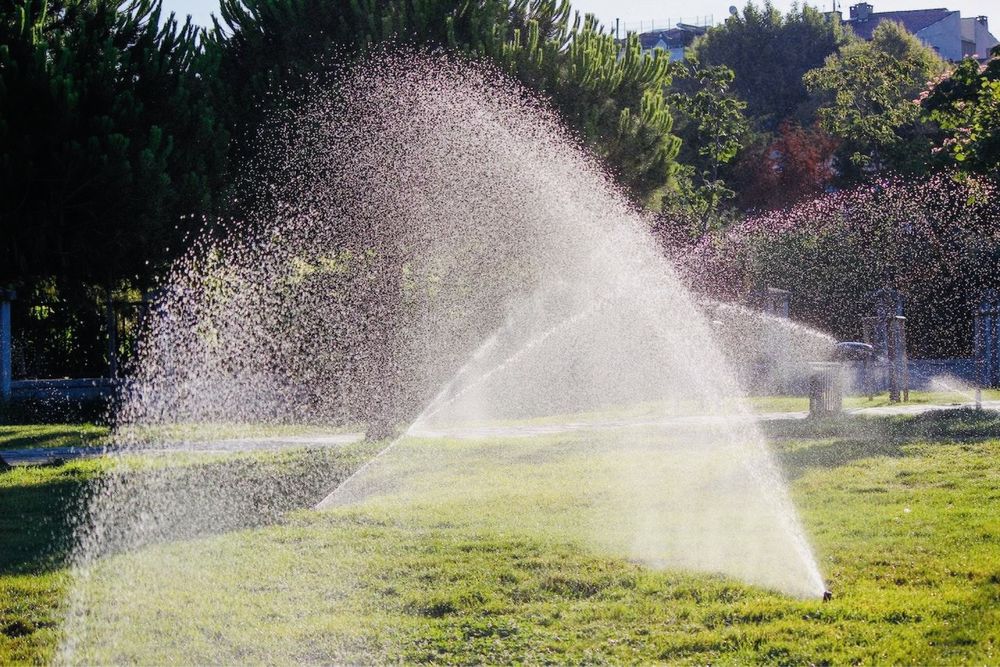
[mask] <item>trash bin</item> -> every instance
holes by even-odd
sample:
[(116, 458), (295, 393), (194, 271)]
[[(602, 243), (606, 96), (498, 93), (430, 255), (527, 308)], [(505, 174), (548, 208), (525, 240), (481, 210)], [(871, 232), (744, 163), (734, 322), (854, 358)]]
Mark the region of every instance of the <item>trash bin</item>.
[(839, 362), (811, 362), (810, 366), (809, 387), (809, 412), (811, 417), (826, 417), (838, 414), (842, 411), (843, 403), (843, 365)]

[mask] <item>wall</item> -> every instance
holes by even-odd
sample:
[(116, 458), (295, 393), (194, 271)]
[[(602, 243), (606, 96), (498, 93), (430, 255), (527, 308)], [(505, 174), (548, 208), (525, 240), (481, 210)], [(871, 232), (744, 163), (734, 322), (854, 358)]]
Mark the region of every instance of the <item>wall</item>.
[(959, 61), (963, 58), (962, 50), (961, 25), (960, 12), (956, 11), (951, 13), (940, 21), (916, 33), (917, 37), (930, 46), (936, 49), (941, 57), (948, 60)]

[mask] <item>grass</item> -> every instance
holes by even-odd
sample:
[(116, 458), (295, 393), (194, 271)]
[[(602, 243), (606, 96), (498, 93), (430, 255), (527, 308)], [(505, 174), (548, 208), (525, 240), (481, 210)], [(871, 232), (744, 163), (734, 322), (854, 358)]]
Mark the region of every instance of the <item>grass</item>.
[[(0, 474), (0, 537), (0, 664), (38, 661), (50, 657), (59, 636), (59, 610), (69, 582), (64, 564), (70, 536), (69, 520), (88, 481), (107, 466), (103, 461), (88, 460), (75, 462), (59, 467), (22, 467)], [(29, 428), (27, 437), (32, 437), (39, 429)]]
[[(1000, 660), (1000, 420), (990, 413), (958, 411), (918, 416), (766, 424), (802, 520), (835, 597), (831, 603), (795, 599), (718, 576), (650, 567), (580, 540), (580, 531), (551, 529), (578, 510), (564, 492), (597, 456), (569, 457), (570, 436), (528, 439), (524, 444), (440, 442), (426, 452), (456, 451), (454, 484), (467, 484), (491, 502), (457, 503), (455, 497), (416, 495), (413, 508), (378, 501), (326, 512), (279, 512), (256, 525), (238, 525), (104, 559), (105, 576), (92, 579), (94, 600), (101, 600), (107, 584), (127, 574), (129, 587), (155, 583), (157, 595), (109, 596), (116, 607), (95, 606), (109, 630), (123, 633), (112, 647), (95, 641), (83, 655), (91, 662), (341, 662), (358, 660), (420, 662), (626, 662), (808, 664), (991, 664)], [(87, 480), (108, 473), (106, 461), (0, 474), (0, 506), (20, 508), (17, 516), (0, 516), (4, 546), (0, 553), (0, 663), (50, 661), (59, 636), (58, 612), (69, 582), (61, 560), (65, 545), (64, 513)], [(512, 482), (495, 477), (498, 470), (512, 474), (517, 486), (531, 485), (530, 475), (555, 463), (566, 473), (550, 496), (533, 494), (534, 510), (501, 493)], [(360, 449), (321, 468), (343, 475), (371, 452)], [(488, 456), (463, 456), (473, 448), (509, 459), (491, 469)], [(289, 466), (290, 460), (270, 460), (266, 466)]]
[[(132, 434), (138, 439), (153, 441), (207, 441), (243, 438), (270, 438), (287, 436), (329, 435), (364, 431), (361, 425), (246, 424), (218, 422), (161, 426), (143, 429)], [(52, 424), (0, 425), (0, 450), (46, 447), (90, 447), (107, 445), (111, 440), (108, 427), (89, 423), (79, 424)], [(593, 413), (540, 418), (528, 421), (537, 424), (558, 423), (569, 421), (596, 421), (653, 418), (662, 416), (666, 406), (659, 402), (648, 402)], [(759, 413), (782, 412), (802, 412), (808, 410), (808, 398), (799, 396), (755, 396), (750, 398), (751, 409)], [(967, 397), (953, 392), (914, 391), (910, 393), (910, 404), (947, 404), (967, 402)], [(890, 406), (887, 393), (881, 393), (870, 402), (865, 396), (846, 396), (844, 404), (847, 409)], [(983, 390), (983, 400), (1000, 400), (1000, 390)], [(691, 406), (691, 409), (702, 410), (702, 406)]]
[[(800, 396), (754, 396), (749, 399), (753, 410), (758, 413), (781, 412), (804, 412), (809, 410), (809, 398)], [(906, 404), (923, 405), (952, 405), (970, 403), (973, 399), (963, 393), (943, 391), (921, 391), (909, 391), (909, 399)], [(900, 404), (890, 403), (888, 391), (874, 395), (870, 401), (865, 395), (846, 395), (843, 404), (846, 410), (883, 407)], [(1000, 390), (982, 390), (983, 401), (993, 401), (1000, 400)]]

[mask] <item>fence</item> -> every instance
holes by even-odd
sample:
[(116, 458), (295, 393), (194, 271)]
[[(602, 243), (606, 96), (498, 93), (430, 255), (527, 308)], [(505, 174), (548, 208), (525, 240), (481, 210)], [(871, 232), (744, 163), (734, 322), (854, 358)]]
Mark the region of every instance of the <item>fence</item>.
[(77, 398), (110, 393), (123, 368), (131, 358), (147, 309), (146, 302), (140, 301), (82, 298), (54, 301), (19, 299), (13, 290), (0, 290), (0, 398)]
[(1000, 387), (1000, 298), (995, 290), (988, 290), (981, 300), (975, 316), (974, 325), (974, 353), (976, 369), (977, 383), (978, 387), (991, 388)]

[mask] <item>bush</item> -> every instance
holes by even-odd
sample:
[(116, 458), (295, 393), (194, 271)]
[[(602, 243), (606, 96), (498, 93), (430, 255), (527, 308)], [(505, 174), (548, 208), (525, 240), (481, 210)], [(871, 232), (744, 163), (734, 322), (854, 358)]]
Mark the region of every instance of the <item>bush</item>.
[(994, 270), (1000, 260), (1000, 194), (991, 182), (938, 175), (918, 182), (889, 177), (852, 189), (825, 195), (784, 210), (751, 217), (718, 236), (705, 239), (680, 259), (681, 269), (699, 290), (723, 299), (742, 299), (755, 287), (766, 285), (792, 290), (792, 317), (846, 340), (860, 337), (860, 318), (872, 313), (871, 295), (880, 288), (895, 287), (905, 295), (909, 351), (914, 356), (945, 357), (971, 354), (973, 312), (984, 289), (1000, 287), (1000, 278)]

